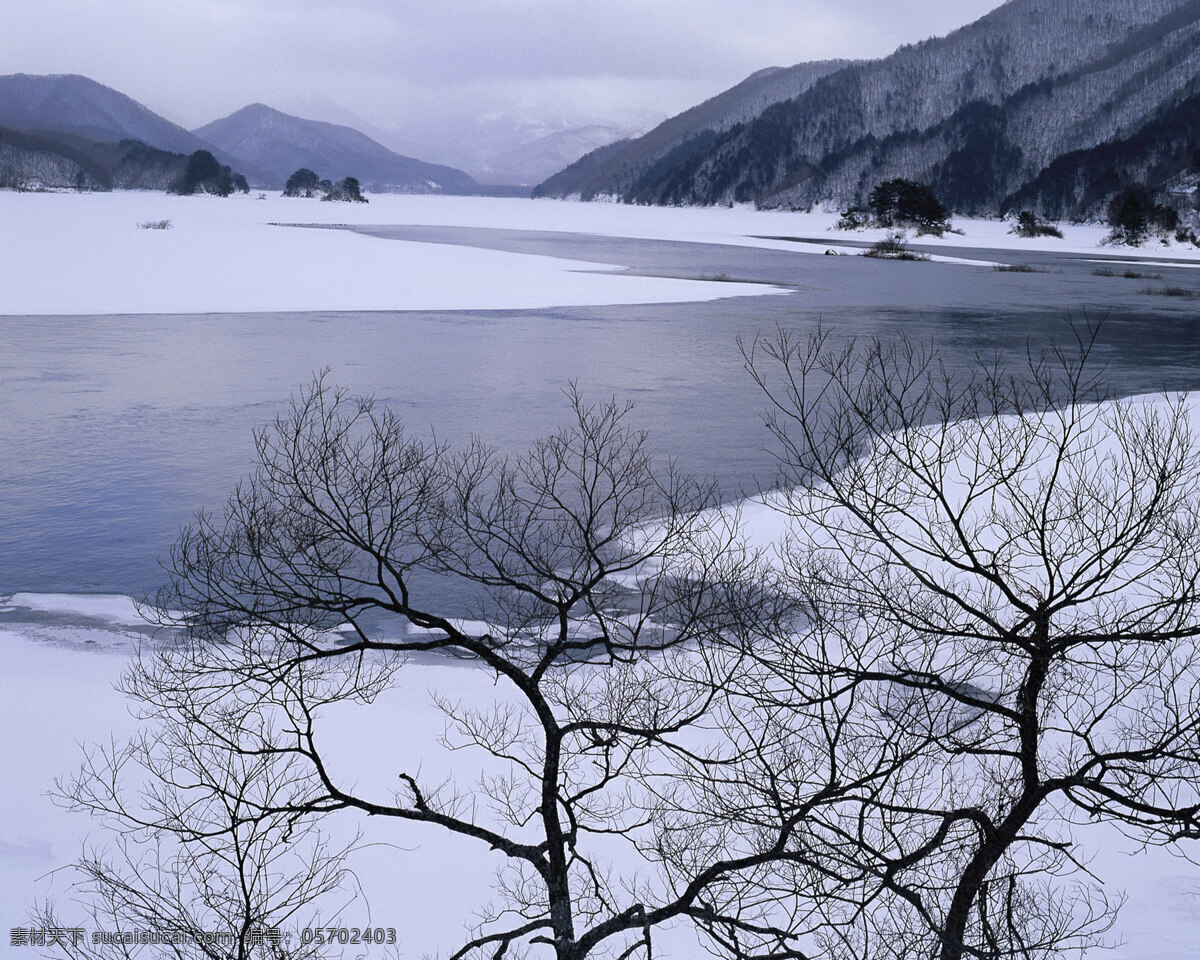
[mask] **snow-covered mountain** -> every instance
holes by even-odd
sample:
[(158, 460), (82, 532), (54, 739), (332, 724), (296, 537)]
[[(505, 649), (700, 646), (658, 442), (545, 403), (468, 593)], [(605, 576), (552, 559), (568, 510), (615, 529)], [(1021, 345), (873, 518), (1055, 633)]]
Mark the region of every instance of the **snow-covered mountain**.
[(662, 122), (666, 115), (656, 111), (592, 103), (584, 96), (578, 101), (530, 96), (511, 102), (456, 102), (443, 112), (384, 128), (376, 127), (372, 135), (395, 150), (413, 150), (418, 142), (424, 154), (465, 170), (484, 183), (532, 186), (589, 152), (616, 141), (638, 136)]
[(1035, 209), (1055, 218), (1077, 218), (1096, 213), (1118, 189), (1125, 185), (1137, 184), (1150, 186), (1161, 201), (1179, 210), (1196, 210), (1200, 205), (1197, 187), (1200, 182), (1200, 94), (1195, 94), (1172, 106), (1161, 109), (1132, 135), (1059, 156), (1041, 172), (1004, 201), (1004, 206), (1013, 209)]
[(299, 118), (260, 104), (252, 104), (226, 117), (199, 128), (193, 133), (230, 153), (242, 157), (269, 177), (268, 186), (281, 187), (292, 173), (303, 166), (334, 180), (355, 176), (367, 190), (374, 192), (433, 193), (472, 193), (476, 185), (469, 175), (455, 168), (428, 163), (398, 154), (351, 127)]
[(479, 119), (470, 141), (463, 147), (472, 154), (469, 166), (479, 177), (496, 182), (536, 184), (589, 152), (611, 143), (637, 136), (661, 122), (665, 115), (643, 114), (620, 118), (576, 116), (550, 117), (521, 120), (511, 116), (492, 114)]
[(538, 192), (556, 196), (614, 194), (638, 203), (720, 203), (752, 200), (766, 207), (804, 208), (819, 201), (859, 202), (879, 181), (900, 175), (929, 182), (959, 211), (996, 212), (1064, 155), (1129, 138), (1200, 91), (1200, 0), (1011, 0), (978, 21), (945, 37), (905, 47), (883, 60), (850, 64), (826, 73), (801, 92), (723, 130), (703, 129), (675, 146), (672, 153), (624, 178), (614, 174), (619, 154), (596, 153), (543, 184)]

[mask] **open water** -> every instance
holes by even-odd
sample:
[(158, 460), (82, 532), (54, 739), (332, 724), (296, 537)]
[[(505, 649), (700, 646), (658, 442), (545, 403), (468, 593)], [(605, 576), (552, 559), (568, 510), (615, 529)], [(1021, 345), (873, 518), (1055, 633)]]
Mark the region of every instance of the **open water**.
[(586, 397), (634, 400), (636, 422), (650, 429), (655, 449), (694, 472), (715, 476), (729, 499), (771, 482), (775, 470), (761, 418), (765, 401), (743, 368), (737, 340), (784, 328), (807, 332), (821, 322), (837, 334), (932, 339), (952, 366), (968, 366), (978, 354), (1013, 356), (1071, 334), (1065, 320), (1107, 317), (1098, 349), (1112, 390), (1125, 394), (1200, 385), (1200, 299), (1147, 293), (1170, 285), (1200, 291), (1200, 270), (1169, 266), (1144, 267), (1162, 280), (1135, 279), (1094, 275), (1094, 260), (1046, 255), (1000, 255), (964, 250), (963, 257), (1030, 263), (1046, 273), (999, 273), (989, 268), (935, 263), (895, 263), (739, 247), (506, 231), (424, 228), (370, 228), (374, 234), (435, 242), (460, 243), (626, 265), (636, 273), (764, 281), (792, 287), (789, 295), (726, 299), (707, 303), (521, 311), (0, 318), (0, 594), (16, 591), (140, 593), (161, 580), (158, 564), (182, 524), (200, 507), (216, 508), (250, 463), (253, 431), (284, 410), (290, 395), (326, 367), (334, 382), (397, 407), (415, 430), (462, 442), (476, 435), (514, 451), (564, 420), (563, 386), (576, 380)]

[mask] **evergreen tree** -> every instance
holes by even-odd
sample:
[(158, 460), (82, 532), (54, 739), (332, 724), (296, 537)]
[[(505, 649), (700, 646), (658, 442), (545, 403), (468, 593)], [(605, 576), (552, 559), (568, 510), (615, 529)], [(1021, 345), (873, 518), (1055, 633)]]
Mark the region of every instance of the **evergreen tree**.
[(198, 192), (227, 197), (236, 189), (248, 193), (248, 185), (242, 175), (234, 173), (230, 167), (221, 165), (211, 152), (204, 150), (198, 150), (189, 156), (184, 172), (181, 176), (170, 188), (170, 192), (182, 195), (192, 195)]
[(345, 177), (338, 185), (337, 189), (345, 195), (345, 199), (356, 202), (367, 202), (366, 198), (362, 195), (360, 182), (355, 177)]
[(911, 226), (916, 228), (919, 234), (934, 234), (939, 236), (949, 227), (947, 210), (928, 185), (902, 178), (897, 178), (878, 184), (871, 192), (869, 205), (878, 226), (887, 227)]
[(316, 195), (320, 181), (318, 175), (309, 168), (299, 168), (286, 181), (283, 197), (301, 197), (310, 198)]
[(1132, 187), (1119, 192), (1110, 202), (1108, 210), (1108, 223), (1113, 228), (1112, 239), (1116, 242), (1132, 245), (1140, 245), (1149, 234), (1150, 223), (1151, 203), (1144, 188)]
[(1018, 215), (1016, 227), (1011, 231), (1024, 238), (1034, 238), (1048, 236), (1059, 238), (1063, 237), (1062, 231), (1053, 225), (1042, 222), (1032, 211), (1022, 210)]
[(362, 194), (359, 181), (352, 177), (347, 177), (333, 185), (326, 181), (321, 182), (324, 193), (323, 200), (334, 201), (369, 202)]
[(1135, 246), (1141, 244), (1154, 232), (1169, 234), (1178, 232), (1180, 224), (1179, 212), (1173, 207), (1157, 202), (1145, 186), (1135, 185), (1120, 191), (1109, 201), (1107, 220), (1112, 229), (1111, 241)]

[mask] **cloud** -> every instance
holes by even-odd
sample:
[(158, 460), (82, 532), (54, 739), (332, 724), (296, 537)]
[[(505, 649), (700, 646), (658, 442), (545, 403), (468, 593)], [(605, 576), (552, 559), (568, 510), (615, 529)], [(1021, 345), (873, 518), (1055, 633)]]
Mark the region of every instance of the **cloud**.
[(564, 104), (582, 96), (610, 109), (679, 111), (764, 67), (829, 57), (882, 57), (897, 46), (963, 25), (998, 5), (999, 0), (851, 0), (837, 4), (814, 0), (687, 0), (610, 0), (606, 4), (568, 0), (171, 0), (5, 0), (0, 16), (0, 60), (16, 73), (83, 73), (131, 95), (156, 110), (193, 127), (255, 100), (271, 103), (328, 99), (380, 126), (420, 128), (449, 113), (457, 115), (475, 102), (488, 111), (504, 104)]

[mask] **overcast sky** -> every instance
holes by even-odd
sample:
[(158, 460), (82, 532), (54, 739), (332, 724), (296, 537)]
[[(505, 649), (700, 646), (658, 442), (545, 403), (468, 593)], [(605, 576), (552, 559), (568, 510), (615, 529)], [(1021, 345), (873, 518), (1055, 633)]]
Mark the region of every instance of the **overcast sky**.
[(354, 115), (402, 140), (428, 135), (439, 116), (453, 122), (474, 112), (621, 115), (641, 111), (671, 115), (728, 87), (759, 68), (817, 59), (879, 57), (900, 45), (949, 32), (1001, 5), (998, 0), (579, 0), (0, 0), (0, 72), (80, 73), (122, 91), (177, 122), (193, 128), (255, 101), (322, 119), (349, 120)]

